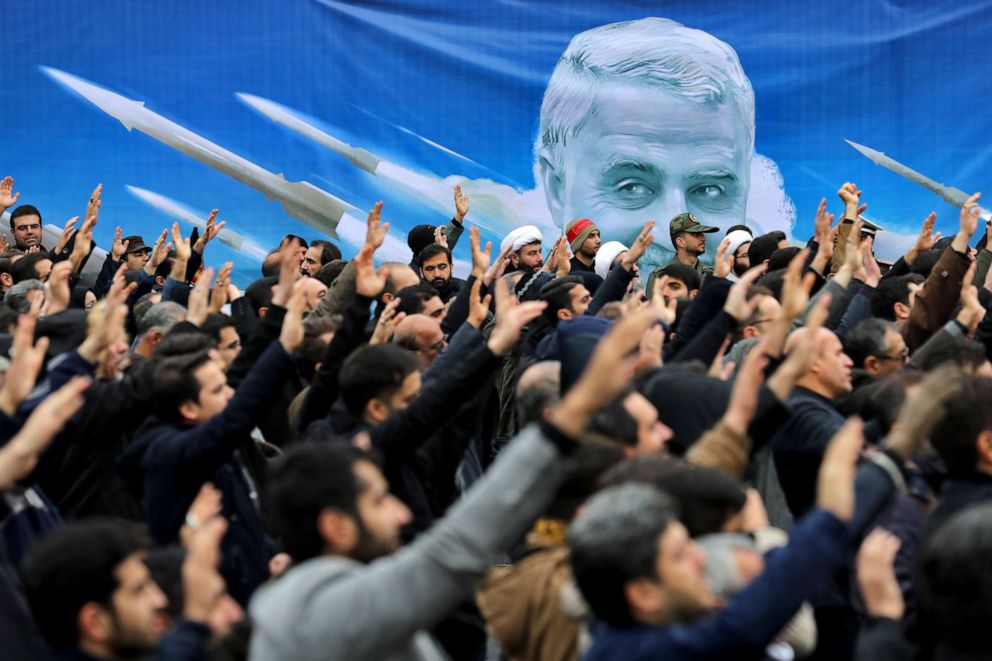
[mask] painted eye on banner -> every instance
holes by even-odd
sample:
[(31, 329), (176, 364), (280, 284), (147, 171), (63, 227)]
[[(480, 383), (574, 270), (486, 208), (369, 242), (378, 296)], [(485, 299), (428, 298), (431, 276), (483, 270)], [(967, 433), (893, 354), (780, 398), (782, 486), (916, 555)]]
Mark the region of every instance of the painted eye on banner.
[(627, 208), (639, 208), (648, 204), (655, 195), (655, 191), (642, 181), (629, 179), (621, 182), (616, 186), (615, 191), (618, 205)]

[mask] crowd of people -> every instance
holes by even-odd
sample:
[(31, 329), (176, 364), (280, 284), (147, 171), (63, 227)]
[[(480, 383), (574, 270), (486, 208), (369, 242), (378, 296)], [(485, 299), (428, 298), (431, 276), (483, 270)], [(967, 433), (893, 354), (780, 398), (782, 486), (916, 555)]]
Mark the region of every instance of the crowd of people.
[(983, 566), (992, 542), (992, 249), (979, 234), (978, 193), (963, 206), (956, 235), (940, 239), (931, 213), (910, 250), (893, 264), (880, 265), (874, 253), (875, 226), (863, 220), (862, 192), (852, 183), (839, 189), (844, 214), (838, 223), (821, 201), (810, 240), (800, 249), (779, 232), (755, 236), (747, 226), (732, 226), (707, 264), (707, 235), (721, 232), (685, 212), (669, 220), (672, 261), (649, 269), (643, 257), (657, 237), (651, 220), (629, 246), (615, 241), (592, 219), (573, 219), (553, 241), (534, 226), (517, 227), (495, 248), (469, 226), (471, 272), (455, 278), (452, 253), (468, 225), (469, 199), (456, 186), (449, 223), (415, 226), (407, 235), (413, 261), (375, 263), (389, 227), (378, 202), (369, 214), (364, 245), (347, 261), (333, 242), (288, 235), (267, 255), (257, 279), (242, 291), (231, 283), (233, 263), (210, 265), (206, 249), (225, 229), (214, 210), (202, 230), (186, 237), (175, 224), (150, 243), (117, 227), (100, 268), (90, 265), (103, 188), (93, 190), (81, 224), (71, 219), (49, 250), (39, 207), (19, 202), (11, 176), (0, 180), (0, 211), (9, 210), (10, 237), (0, 248), (0, 398), (2, 522), (0, 552), (0, 657), (11, 659), (590, 659), (980, 659), (992, 654), (982, 631), (992, 600), (992, 576)]

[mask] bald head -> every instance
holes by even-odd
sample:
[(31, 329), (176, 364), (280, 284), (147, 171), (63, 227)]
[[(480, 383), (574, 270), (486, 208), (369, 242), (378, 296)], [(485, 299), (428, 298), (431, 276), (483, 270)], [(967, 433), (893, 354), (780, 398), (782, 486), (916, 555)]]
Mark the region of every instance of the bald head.
[[(805, 373), (797, 380), (797, 384), (830, 399), (834, 399), (851, 391), (851, 368), (854, 362), (844, 353), (843, 346), (838, 337), (830, 330), (820, 328), (815, 331), (813, 355), (810, 360)], [(801, 328), (791, 333), (786, 342), (785, 350), (788, 355), (799, 343), (809, 338), (810, 329)]]
[(420, 278), (418, 274), (406, 264), (395, 262), (388, 262), (381, 265), (387, 270), (387, 280), (385, 293), (390, 295), (390, 299), (403, 289), (420, 283)]
[(394, 333), (393, 342), (415, 353), (420, 361), (422, 370), (427, 368), (445, 347), (443, 332), (438, 319), (422, 314), (414, 314), (406, 317), (400, 321)]
[(517, 387), (518, 392), (534, 388), (549, 388), (557, 391), (559, 387), (560, 381), (561, 363), (557, 361), (542, 361), (534, 364), (527, 368), (521, 375), (518, 382)]

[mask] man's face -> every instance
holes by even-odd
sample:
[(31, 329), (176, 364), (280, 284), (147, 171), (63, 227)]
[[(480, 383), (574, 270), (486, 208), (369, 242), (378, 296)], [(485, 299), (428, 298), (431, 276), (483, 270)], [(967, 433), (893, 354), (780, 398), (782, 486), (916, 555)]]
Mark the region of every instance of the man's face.
[(321, 246), (312, 246), (305, 251), (301, 274), (306, 276), (315, 277), (322, 265), (321, 261), (323, 252)]
[(673, 436), (672, 430), (659, 420), (657, 410), (649, 400), (639, 393), (635, 392), (627, 396), (623, 403), (624, 408), (637, 422), (637, 442), (636, 450), (638, 455), (656, 454), (662, 451), (665, 445)]
[(544, 263), (542, 252), (541, 243), (537, 242), (524, 246), (517, 251), (510, 254), (509, 258), (512, 265), (521, 270), (526, 271), (536, 271), (543, 267)]
[(676, 278), (672, 276), (668, 276), (663, 287), (662, 292), (666, 299), (688, 297), (691, 293), (683, 280)]
[(905, 365), (908, 359), (908, 353), (905, 341), (901, 334), (891, 329), (887, 329), (885, 335), (885, 345), (887, 348), (883, 356), (876, 356), (876, 368), (873, 372), (873, 376), (880, 379), (896, 372)]
[(40, 244), (42, 233), (41, 221), (39, 216), (35, 215), (23, 215), (14, 220), (13, 233), (17, 249), (25, 249)]
[(148, 261), (150, 256), (150, 250), (145, 251), (137, 251), (125, 254), (125, 260), (128, 271), (136, 271), (144, 268)]
[(295, 251), (295, 256), (300, 266), (302, 267), (306, 255), (307, 249), (300, 240), (295, 238), (291, 241)]
[(578, 317), (585, 314), (591, 302), (591, 294), (585, 286), (581, 284), (577, 284), (569, 291), (570, 297), (570, 307), (573, 317)]
[(601, 246), (601, 234), (599, 230), (593, 230), (580, 247), (578, 252), (583, 256), (589, 259), (594, 259)]
[[(413, 286), (420, 283), (420, 277), (409, 267), (405, 265), (391, 265), (387, 267), (389, 272), (389, 277), (393, 285), (393, 291), (398, 292), (407, 287)], [(388, 300), (383, 301), (388, 303)]]
[(703, 255), (706, 251), (706, 234), (701, 232), (683, 232), (676, 237), (676, 249), (680, 248), (689, 255), (696, 256)]
[(656, 560), (656, 571), (662, 586), (664, 597), (665, 620), (669, 622), (687, 622), (708, 611), (714, 606), (716, 600), (705, 574), (705, 553), (689, 536), (685, 526), (677, 521), (673, 521), (660, 535)]
[(192, 422), (199, 423), (205, 422), (225, 409), (234, 392), (227, 384), (227, 379), (218, 361), (208, 360), (193, 372), (194, 376), (200, 385), (198, 401), (193, 403), (188, 402), (183, 405), (190, 407), (187, 416)]
[(52, 261), (49, 259), (40, 259), (35, 264), (35, 270), (40, 280), (47, 281), (52, 268)]
[(750, 267), (749, 254), (748, 252), (751, 242), (744, 242), (737, 250), (734, 254), (733, 271), (737, 276), (742, 276)]
[(236, 329), (232, 326), (220, 328), (219, 336), (220, 336), (217, 348), (217, 352), (224, 372), (228, 370), (241, 351), (241, 346), (240, 337)]
[(369, 562), (398, 550), (402, 544), (400, 534), (401, 528), (410, 522), (412, 518), (410, 511), (400, 500), (390, 493), (388, 485), (379, 468), (369, 461), (358, 460), (353, 466), (355, 476), (360, 485), (360, 494), (357, 500), (357, 509), (360, 519), (360, 536), (357, 544), (350, 554), (352, 558), (365, 562)]
[(750, 337), (762, 337), (768, 332), (771, 323), (778, 319), (782, 313), (781, 304), (772, 296), (761, 296), (760, 300), (757, 307), (757, 317), (747, 328), (752, 330), (745, 334)]
[(398, 389), (387, 398), (378, 400), (381, 404), (378, 409), (374, 422), (381, 423), (397, 412), (406, 409), (409, 405), (420, 393), (422, 382), (420, 371), (414, 371), (406, 376)]
[(732, 104), (708, 105), (682, 99), (667, 92), (644, 85), (613, 83), (602, 86), (596, 94), (596, 112), (589, 114), (576, 138), (562, 148), (562, 172), (552, 172), (548, 163), (541, 161), (542, 175), (551, 212), (560, 226), (566, 218), (592, 217), (607, 234), (631, 246), (647, 218), (669, 219), (689, 210), (704, 224), (723, 227), (744, 222), (752, 152), (740, 115)]
[(851, 391), (851, 369), (854, 362), (844, 353), (842, 344), (835, 334), (821, 328), (817, 340), (820, 352), (816, 362), (818, 370), (817, 377), (834, 398)]
[(446, 254), (441, 253), (429, 259), (425, 260), (421, 263), (421, 270), (423, 279), (437, 289), (442, 290), (446, 289), (451, 279), (451, 267)]
[(305, 310), (309, 312), (316, 308), (325, 296), (328, 289), (321, 281), (314, 278), (307, 278), (303, 283)]
[(133, 554), (116, 567), (115, 572), (119, 584), (111, 598), (111, 604), (114, 630), (106, 645), (121, 658), (143, 651), (151, 650), (164, 632), (158, 611), (167, 607), (168, 601), (165, 595), (154, 581), (139, 554)]
[(426, 370), (447, 346), (442, 329), (441, 330), (440, 323), (428, 328), (424, 328), (417, 336), (417, 344), (419, 348), (417, 356), (421, 366), (421, 370)]
[(435, 296), (425, 301), (422, 314), (433, 318), (440, 322), (445, 318), (446, 314), (445, 306), (442, 300), (439, 297)]

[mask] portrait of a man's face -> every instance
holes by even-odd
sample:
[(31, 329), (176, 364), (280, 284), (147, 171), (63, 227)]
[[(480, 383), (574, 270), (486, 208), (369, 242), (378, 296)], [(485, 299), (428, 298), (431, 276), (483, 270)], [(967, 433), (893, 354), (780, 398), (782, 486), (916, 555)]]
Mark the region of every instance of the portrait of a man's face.
[[(597, 27), (574, 37), (560, 59), (545, 93), (536, 148), (537, 170), (555, 225), (563, 226), (573, 218), (593, 218), (607, 239), (631, 243), (647, 219), (655, 219), (663, 229), (671, 218), (689, 210), (704, 224), (725, 228), (745, 221), (754, 143), (754, 95), (734, 50), (711, 35), (664, 19), (652, 18)], [(656, 233), (662, 250), (671, 250), (665, 230)]]

